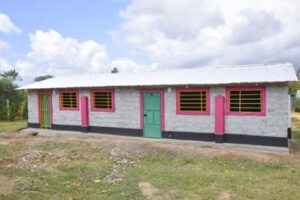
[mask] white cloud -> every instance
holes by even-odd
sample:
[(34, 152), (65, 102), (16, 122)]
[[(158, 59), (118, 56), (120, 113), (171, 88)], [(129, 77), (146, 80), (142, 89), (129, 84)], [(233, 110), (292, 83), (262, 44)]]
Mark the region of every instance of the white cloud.
[(0, 72), (6, 71), (12, 69), (12, 67), (10, 63), (9, 63), (7, 59), (0, 57)]
[(0, 51), (4, 50), (8, 48), (9, 48), (10, 45), (6, 42), (0, 39)]
[(33, 34), (29, 34), (31, 45), (31, 52), (28, 53), (25, 58), (17, 61), (16, 66), (20, 71), (22, 76), (34, 76), (47, 74), (58, 75), (64, 75), (92, 73), (97, 73), (108, 72), (110, 69), (109, 57), (104, 46), (92, 40), (84, 41), (82, 42), (70, 37), (64, 37), (59, 33), (54, 30), (50, 30), (46, 32), (38, 30)]
[(140, 72), (153, 71), (158, 67), (156, 63), (151, 64), (150, 66), (148, 65), (143, 64), (139, 64), (129, 58), (118, 58), (120, 59), (113, 60), (111, 63), (111, 67), (114, 68), (114, 67), (118, 68), (118, 69), (120, 73), (125, 72)]
[(257, 63), (284, 62), (291, 61), (296, 65), (300, 65), (300, 20), (300, 11), (299, 13), (300, 3), (298, 0), (267, 0), (263, 1), (259, 0), (180, 0), (176, 1), (168, 0), (155, 1), (145, 0), (133, 0), (130, 5), (120, 13), (123, 21), (117, 34), (113, 33), (119, 43), (124, 41), (137, 51), (142, 51), (148, 56), (151, 62), (157, 62), (162, 66), (196, 66), (216, 64), (234, 64)]
[(35, 77), (41, 75), (49, 74), (57, 76), (63, 75), (109, 73), (113, 67), (117, 67), (120, 72), (135, 72), (153, 69), (137, 63), (128, 58), (121, 58), (113, 60), (110, 59), (108, 54), (104, 45), (98, 43), (92, 40), (84, 41), (79, 41), (73, 38), (63, 36), (55, 30), (50, 30), (46, 32), (38, 30), (33, 34), (29, 34), (31, 50), (24, 58), (17, 61), (15, 65), (21, 76), (25, 78), (31, 80)]
[(247, 9), (240, 11), (240, 16), (244, 18), (241, 22), (235, 25), (232, 29), (231, 41), (235, 44), (246, 43), (258, 41), (260, 41), (269, 37), (281, 31), (281, 24), (279, 20), (275, 18), (274, 13), (269, 12), (261, 10)]
[(6, 33), (10, 33), (14, 32), (17, 33), (21, 33), (21, 29), (16, 26), (6, 14), (0, 13), (0, 32)]

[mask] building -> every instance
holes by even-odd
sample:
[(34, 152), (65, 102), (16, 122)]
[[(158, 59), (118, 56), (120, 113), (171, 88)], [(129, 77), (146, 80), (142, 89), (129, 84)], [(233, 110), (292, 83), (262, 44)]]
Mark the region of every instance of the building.
[(79, 131), (158, 138), (167, 138), (235, 143), (287, 147), (290, 134), (290, 104), (288, 92), (289, 82), (298, 81), (292, 64), (230, 66), (208, 67), (129, 74), (125, 73), (94, 75), (71, 76), (57, 77), (18, 88), (28, 90), (28, 99), (29, 127)]

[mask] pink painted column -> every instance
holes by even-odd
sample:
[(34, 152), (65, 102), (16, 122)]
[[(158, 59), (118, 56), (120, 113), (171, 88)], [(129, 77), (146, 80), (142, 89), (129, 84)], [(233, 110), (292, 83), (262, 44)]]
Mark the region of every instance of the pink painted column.
[(83, 129), (84, 132), (88, 132), (89, 120), (88, 105), (88, 100), (87, 96), (82, 96), (81, 99), (81, 122)]
[(215, 99), (215, 142), (218, 143), (222, 143), (224, 138), (225, 126), (225, 100), (224, 96), (216, 96)]

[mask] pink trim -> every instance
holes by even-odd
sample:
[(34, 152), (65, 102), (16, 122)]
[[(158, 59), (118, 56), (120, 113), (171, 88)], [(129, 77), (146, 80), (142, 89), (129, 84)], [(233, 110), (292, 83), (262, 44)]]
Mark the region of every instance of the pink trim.
[(224, 120), (225, 114), (225, 108), (224, 110), (225, 104), (224, 106), (225, 98), (222, 96), (216, 96), (215, 99), (215, 134), (218, 135), (223, 135), (225, 131), (225, 118)]
[(40, 95), (43, 94), (47, 93), (49, 96), (50, 116), (50, 122), (52, 126), (53, 122), (53, 114), (52, 99), (52, 91), (50, 90), (41, 90), (37, 92), (38, 108), (38, 121), (40, 125), (41, 123), (41, 100)]
[[(210, 115), (210, 92), (209, 88), (177, 88), (176, 91), (176, 115)], [(206, 111), (180, 111), (180, 92), (182, 92), (183, 91), (205, 91), (206, 93), (206, 107), (207, 107)]]
[(164, 93), (164, 89), (141, 89), (140, 92), (140, 128), (143, 129), (144, 129), (144, 125), (143, 121), (144, 117), (143, 98), (143, 94), (149, 92), (155, 92), (160, 93), (161, 101), (160, 100), (161, 106), (161, 128), (163, 132), (165, 129), (165, 110)]
[[(115, 93), (114, 89), (93, 89), (95, 90), (90, 90), (90, 103), (91, 111), (94, 112), (115, 112)], [(100, 108), (94, 108), (93, 102), (94, 100), (94, 92), (111, 92), (112, 94), (112, 108), (108, 109)]]
[[(80, 103), (79, 105), (79, 90), (75, 89), (62, 89), (64, 90), (59, 90), (59, 110), (66, 111), (79, 111), (80, 108), (79, 107)], [(62, 107), (61, 94), (63, 92), (75, 92), (76, 94), (77, 103), (77, 107), (75, 108), (66, 108)]]
[[(266, 88), (265, 86), (261, 86), (245, 87), (242, 86), (238, 87), (227, 87), (226, 90), (226, 115), (243, 116), (266, 116)], [(260, 90), (262, 94), (261, 96), (262, 104), (262, 111), (260, 112), (233, 112), (229, 110), (230, 98), (229, 92), (233, 90), (246, 91), (256, 90)]]
[(81, 99), (81, 119), (82, 127), (88, 127), (89, 123), (88, 105), (88, 97), (86, 96), (82, 96)]

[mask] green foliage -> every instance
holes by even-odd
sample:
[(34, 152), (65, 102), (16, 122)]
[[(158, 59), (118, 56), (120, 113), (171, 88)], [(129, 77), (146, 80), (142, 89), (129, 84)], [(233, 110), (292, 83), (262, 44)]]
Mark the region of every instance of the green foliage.
[(294, 138), (295, 137), (300, 138), (300, 130), (297, 130), (293, 129), (292, 132), (292, 137)]
[(295, 110), (296, 112), (300, 112), (300, 98), (296, 98), (295, 103)]
[(28, 105), (27, 96), (27, 92), (24, 92), (24, 97), (25, 95), (24, 102), (24, 106), (23, 119), (26, 119), (27, 121), (28, 117)]
[(289, 94), (294, 95), (296, 95), (297, 90), (299, 90), (300, 88), (300, 82), (298, 81), (293, 83), (292, 83), (289, 88)]
[(12, 82), (17, 80), (21, 80), (21, 77), (20, 77), (18, 72), (14, 69), (10, 70), (9, 70), (2, 73), (0, 73), (0, 76)]
[(26, 102), (26, 92), (16, 90), (17, 86), (13, 81), (17, 80), (21, 80), (18, 74), (19, 73), (14, 70), (10, 70), (0, 74), (0, 120), (14, 120), (16, 119), (18, 115), (23, 115), (18, 117), (20, 118), (24, 118), (23, 113), (25, 112), (20, 112), (20, 110), (24, 110)]

